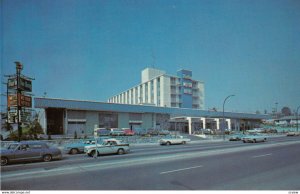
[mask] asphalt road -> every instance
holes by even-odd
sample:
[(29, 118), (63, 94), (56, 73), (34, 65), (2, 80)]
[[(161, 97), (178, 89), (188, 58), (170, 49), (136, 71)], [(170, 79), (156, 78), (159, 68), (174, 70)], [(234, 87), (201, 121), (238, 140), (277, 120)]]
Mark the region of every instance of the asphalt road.
[(280, 137), (278, 138), (270, 138), (266, 143), (249, 143), (222, 141), (218, 142), (196, 143), (192, 143), (184, 145), (164, 146), (155, 145), (149, 146), (136, 146), (131, 148), (131, 153), (124, 155), (115, 155), (101, 156), (96, 159), (88, 157), (83, 154), (73, 156), (66, 155), (63, 160), (45, 163), (43, 162), (9, 165), (1, 168), (1, 189), (6, 190), (300, 190), (300, 137)]

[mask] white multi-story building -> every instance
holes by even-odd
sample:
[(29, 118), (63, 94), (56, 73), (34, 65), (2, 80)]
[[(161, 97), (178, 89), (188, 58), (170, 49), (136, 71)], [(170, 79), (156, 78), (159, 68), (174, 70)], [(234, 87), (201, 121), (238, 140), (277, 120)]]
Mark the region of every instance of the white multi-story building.
[(139, 104), (166, 107), (191, 108), (200, 109), (204, 109), (205, 104), (204, 87), (204, 82), (195, 80), (192, 79), (192, 72), (188, 70), (181, 70), (177, 71), (177, 76), (169, 75), (164, 71), (152, 68), (147, 68), (142, 71), (141, 76), (141, 84), (133, 87), (119, 94), (112, 97), (108, 101), (109, 103), (132, 104)]

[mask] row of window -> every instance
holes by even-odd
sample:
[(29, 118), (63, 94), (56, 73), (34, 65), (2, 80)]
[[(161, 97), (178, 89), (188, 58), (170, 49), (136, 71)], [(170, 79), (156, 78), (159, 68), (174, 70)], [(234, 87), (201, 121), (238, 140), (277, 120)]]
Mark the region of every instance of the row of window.
[[(127, 91), (117, 96), (116, 96), (109, 100), (109, 102), (118, 103), (132, 104), (145, 103), (149, 103), (149, 101), (154, 104), (154, 82), (153, 80), (151, 81)], [(157, 99), (157, 104), (159, 107), (160, 103), (160, 78), (158, 78), (156, 83), (157, 91), (156, 96), (158, 100)], [(143, 98), (143, 91), (145, 91), (145, 98)], [(148, 88), (150, 88), (150, 96), (148, 93)], [(135, 96), (134, 94), (135, 92)]]

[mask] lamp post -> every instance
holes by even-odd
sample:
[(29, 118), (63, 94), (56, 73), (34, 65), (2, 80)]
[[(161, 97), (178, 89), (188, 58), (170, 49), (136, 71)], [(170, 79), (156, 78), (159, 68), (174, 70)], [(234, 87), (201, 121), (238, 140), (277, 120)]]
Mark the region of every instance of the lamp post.
[(226, 101), (231, 97), (236, 96), (234, 95), (230, 95), (226, 97), (223, 103), (223, 115), (222, 126), (223, 140), (225, 140), (225, 120), (224, 122), (225, 118), (224, 113), (225, 105)]
[(298, 112), (300, 107), (299, 105), (296, 111), (296, 120), (297, 124), (296, 122), (297, 129), (297, 133), (298, 131)]

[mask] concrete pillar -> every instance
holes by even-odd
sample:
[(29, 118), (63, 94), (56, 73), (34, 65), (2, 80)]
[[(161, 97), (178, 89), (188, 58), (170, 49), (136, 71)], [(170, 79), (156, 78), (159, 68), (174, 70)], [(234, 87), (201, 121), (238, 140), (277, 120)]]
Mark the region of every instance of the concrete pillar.
[(137, 89), (138, 94), (137, 95), (137, 104), (140, 104), (141, 102), (141, 98), (142, 98), (140, 94), (140, 86), (138, 86)]
[(64, 130), (64, 134), (67, 135), (68, 123), (68, 112), (66, 108), (65, 111), (65, 112), (63, 120), (64, 122), (64, 128), (63, 126)]
[(205, 119), (204, 117), (200, 119), (203, 123), (203, 129), (206, 129), (206, 117)]
[(191, 117), (187, 117), (188, 122), (189, 134), (190, 136), (192, 133), (192, 118)]
[(217, 123), (217, 130), (220, 130), (220, 119), (216, 118), (218, 119), (214, 119)]
[(231, 119), (226, 119), (227, 125), (228, 123), (227, 129), (231, 130)]
[(47, 112), (45, 108), (44, 110), (44, 131), (43, 129), (44, 134), (47, 134), (47, 129), (48, 131), (47, 126)]
[(158, 105), (157, 92), (158, 92), (157, 89), (157, 78), (153, 80), (153, 88), (154, 102), (153, 103), (157, 106)]
[(152, 123), (153, 126), (151, 127), (156, 128), (156, 114), (154, 113), (152, 113), (152, 119), (153, 123), (152, 121), (153, 125)]

